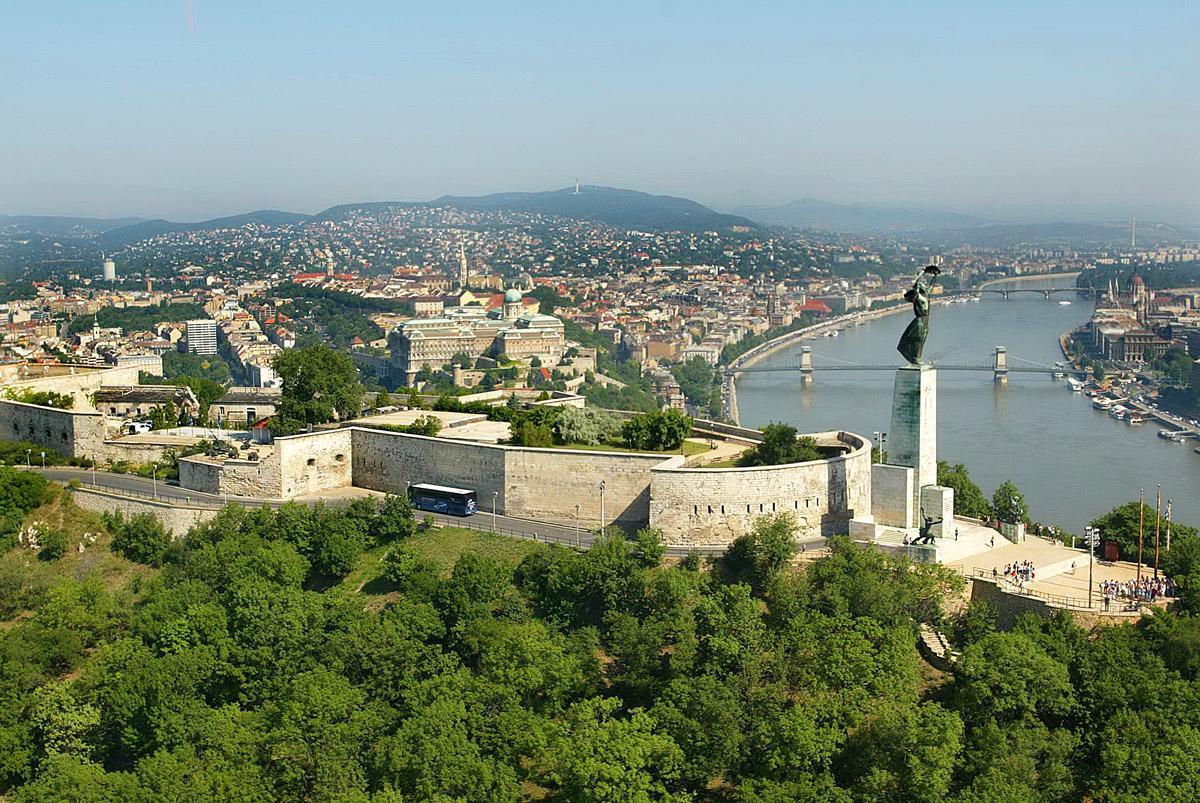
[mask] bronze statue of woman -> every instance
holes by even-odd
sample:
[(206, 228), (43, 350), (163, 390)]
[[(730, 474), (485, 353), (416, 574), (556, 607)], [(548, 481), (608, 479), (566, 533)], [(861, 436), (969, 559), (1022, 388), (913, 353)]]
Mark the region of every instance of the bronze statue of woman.
[(904, 331), (896, 349), (911, 364), (920, 365), (923, 349), (928, 333), (930, 306), (929, 296), (934, 279), (941, 271), (935, 264), (924, 268), (914, 282), (912, 288), (905, 292), (904, 299), (913, 304), (914, 319)]

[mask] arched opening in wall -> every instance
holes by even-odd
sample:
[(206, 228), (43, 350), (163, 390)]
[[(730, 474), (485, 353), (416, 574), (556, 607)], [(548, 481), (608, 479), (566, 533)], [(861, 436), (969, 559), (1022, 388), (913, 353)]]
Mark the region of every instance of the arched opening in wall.
[(334, 457), (337, 462), (341, 463), (345, 462), (346, 458), (344, 454), (338, 454)]
[(68, 437), (67, 433), (63, 432), (62, 434), (61, 432), (61, 438), (62, 442), (66, 442), (68, 441)]
[(306, 462), (307, 466), (314, 466), (316, 462), (315, 458), (308, 458)]

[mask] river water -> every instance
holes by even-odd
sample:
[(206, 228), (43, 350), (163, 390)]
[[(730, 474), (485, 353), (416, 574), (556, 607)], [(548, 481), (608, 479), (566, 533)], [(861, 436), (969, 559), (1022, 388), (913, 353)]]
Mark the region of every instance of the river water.
[[(1195, 524), (1200, 517), (1200, 455), (1193, 452), (1196, 441), (1175, 444), (1156, 437), (1160, 424), (1153, 420), (1134, 427), (1091, 408), (1091, 399), (1042, 374), (1010, 374), (1007, 387), (994, 384), (990, 372), (941, 371), (938, 376), (938, 450), (940, 459), (964, 464), (988, 497), (1001, 482), (1010, 478), (1026, 496), (1032, 518), (1080, 533), (1088, 521), (1122, 503), (1136, 499), (1142, 487), (1152, 508), (1156, 485), (1162, 484), (1163, 499), (1173, 499), (1175, 520)], [(889, 371), (819, 371), (822, 364), (902, 365), (894, 346), (911, 316), (907, 311), (843, 330), (838, 337), (808, 339), (816, 369), (812, 386), (803, 389), (796, 373), (749, 373), (737, 381), (737, 396), (742, 425), (756, 427), (775, 421), (789, 422), (803, 431), (842, 429), (870, 437), (873, 431), (889, 429), (894, 374)], [(978, 302), (934, 306), (924, 357), (936, 364), (991, 365), (995, 346), (1007, 346), (1010, 368), (1033, 362), (1048, 366), (1062, 359), (1057, 337), (1089, 319), (1094, 302), (1084, 296), (1015, 294), (1007, 301), (991, 293)], [(797, 365), (799, 342), (766, 358), (755, 367)], [(1073, 277), (1018, 284), (1023, 289), (1070, 285)]]

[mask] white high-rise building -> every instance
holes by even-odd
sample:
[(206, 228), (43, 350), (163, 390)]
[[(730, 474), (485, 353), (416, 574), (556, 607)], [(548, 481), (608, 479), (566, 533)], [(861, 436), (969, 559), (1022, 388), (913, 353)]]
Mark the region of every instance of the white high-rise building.
[(116, 280), (116, 269), (114, 260), (110, 259), (105, 259), (103, 263), (103, 281), (112, 282)]
[(195, 319), (186, 322), (186, 332), (188, 351), (195, 354), (215, 354), (217, 350), (217, 321), (210, 319)]

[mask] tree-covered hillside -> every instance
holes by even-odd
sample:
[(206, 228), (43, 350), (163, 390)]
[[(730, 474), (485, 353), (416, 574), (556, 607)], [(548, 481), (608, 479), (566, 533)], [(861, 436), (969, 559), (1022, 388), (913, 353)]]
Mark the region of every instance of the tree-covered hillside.
[[(15, 801), (303, 800), (308, 801), (816, 801), (968, 801), (1185, 800), (1200, 796), (1200, 628), (1191, 616), (1162, 615), (1089, 634), (1066, 620), (1022, 620), (1013, 632), (996, 633), (986, 609), (944, 622), (938, 602), (962, 581), (939, 567), (915, 566), (835, 539), (831, 556), (796, 569), (787, 520), (767, 520), (713, 568), (694, 557), (666, 567), (654, 533), (604, 539), (588, 552), (418, 525), (403, 500), (359, 501), (342, 508), (230, 509), (173, 543), (147, 519), (91, 516), (13, 470), (0, 478), (22, 494), (9, 513), (67, 534), (66, 549), (47, 556), (11, 539), (0, 568), (0, 793)], [(955, 673), (944, 676), (919, 660), (917, 622), (940, 622), (964, 652)]]

